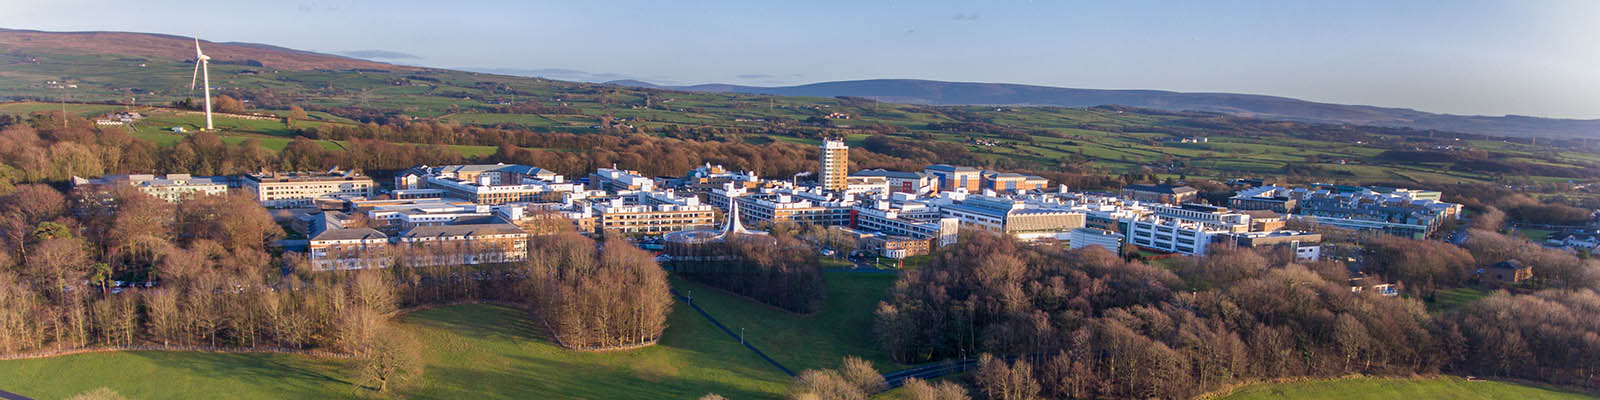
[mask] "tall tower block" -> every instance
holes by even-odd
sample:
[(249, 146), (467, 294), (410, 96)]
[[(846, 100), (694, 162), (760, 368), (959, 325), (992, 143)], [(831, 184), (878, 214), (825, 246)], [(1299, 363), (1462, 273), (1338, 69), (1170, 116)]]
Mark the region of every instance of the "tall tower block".
[(841, 140), (825, 139), (820, 147), (818, 182), (826, 190), (844, 191), (847, 187), (848, 163), (848, 146)]

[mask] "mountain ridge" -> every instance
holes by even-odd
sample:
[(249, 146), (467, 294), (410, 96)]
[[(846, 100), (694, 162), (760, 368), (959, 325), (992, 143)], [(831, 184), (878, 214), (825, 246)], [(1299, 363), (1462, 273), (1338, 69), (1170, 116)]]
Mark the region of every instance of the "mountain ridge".
[[(1005, 83), (957, 82), (910, 79), (877, 79), (824, 82), (791, 86), (766, 87), (723, 84), (659, 85), (632, 78), (605, 82), (615, 85), (659, 90), (820, 97), (854, 96), (899, 103), (938, 105), (979, 105), (1084, 107), (1114, 105), (1169, 111), (1205, 111), (1244, 117), (1301, 122), (1398, 127), (1517, 137), (1600, 138), (1600, 120), (1561, 119), (1513, 115), (1499, 116), (1471, 116), (1431, 113), (1405, 108), (1323, 103), (1271, 95), (1153, 90), (1086, 89)], [(108, 31), (56, 32), (0, 28), (0, 55), (29, 56), (30, 51), (41, 54), (74, 53), (116, 55), (157, 59), (193, 59), (193, 38), (164, 34)], [(214, 61), (290, 70), (350, 70), (419, 71), (447, 69), (401, 65), (255, 43), (229, 42), (201, 42)], [(552, 69), (536, 69), (527, 71), (564, 71), (571, 75), (583, 71)], [(487, 72), (492, 74), (529, 76), (517, 73)], [(586, 74), (595, 77), (616, 74)]]
[[(193, 38), (167, 34), (105, 31), (58, 32), (0, 28), (0, 52), (21, 53), (36, 51), (121, 55), (135, 57), (173, 59), (194, 59)], [(235, 62), (239, 63), (258, 62), (264, 67), (292, 70), (344, 69), (419, 70), (423, 68), (399, 65), (283, 47), (267, 44), (240, 42), (212, 42), (201, 39), (200, 43), (204, 52), (216, 62)]]
[(978, 105), (1086, 107), (1104, 105), (1117, 105), (1171, 111), (1191, 111), (1214, 112), (1247, 117), (1304, 122), (1401, 127), (1520, 137), (1534, 136), (1557, 137), (1600, 137), (1600, 119), (1562, 119), (1513, 115), (1495, 116), (1440, 114), (1406, 108), (1324, 103), (1279, 96), (1214, 92), (1184, 92), (1143, 89), (1087, 89), (1005, 83), (959, 82), (911, 79), (866, 79), (862, 80), (833, 81), (791, 86), (764, 87), (713, 83), (677, 86), (658, 85), (636, 80), (611, 81), (606, 83), (624, 86), (684, 91), (822, 97), (851, 96), (898, 103), (937, 105)]

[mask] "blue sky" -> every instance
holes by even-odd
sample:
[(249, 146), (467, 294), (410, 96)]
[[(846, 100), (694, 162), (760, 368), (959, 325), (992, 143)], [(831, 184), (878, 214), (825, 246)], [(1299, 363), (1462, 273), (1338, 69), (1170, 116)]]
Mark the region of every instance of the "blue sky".
[(143, 0), (136, 2), (65, 0), (0, 0), (0, 27), (49, 30), (121, 30), (202, 36), (206, 40), (258, 42), (315, 51), (358, 54), (404, 64), (532, 73), (558, 79), (604, 80), (630, 78), (666, 84), (711, 83), (782, 85), (846, 79), (901, 78), (1020, 83), (1072, 87), (1270, 94), (1326, 102), (1402, 107), (1443, 113), (1600, 118), (1600, 22), (1600, 1), (1057, 1), (695, 1), (304, 1), (260, 2)]

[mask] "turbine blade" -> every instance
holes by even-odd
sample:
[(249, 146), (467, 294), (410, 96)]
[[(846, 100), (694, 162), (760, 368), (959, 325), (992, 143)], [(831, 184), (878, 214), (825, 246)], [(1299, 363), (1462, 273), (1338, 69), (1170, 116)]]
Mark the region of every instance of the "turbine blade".
[(200, 65), (201, 62), (198, 58), (195, 62), (195, 66), (194, 70), (192, 74), (191, 85), (191, 91), (195, 89), (198, 77)]
[(196, 51), (197, 58), (201, 57), (203, 54), (201, 51), (198, 41), (197, 34), (194, 38), (195, 47)]

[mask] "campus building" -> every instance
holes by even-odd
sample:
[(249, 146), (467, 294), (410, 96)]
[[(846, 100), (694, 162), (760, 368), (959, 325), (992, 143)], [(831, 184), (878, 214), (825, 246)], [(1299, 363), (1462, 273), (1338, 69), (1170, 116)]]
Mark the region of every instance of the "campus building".
[(1363, 188), (1359, 190), (1346, 191), (1295, 189), (1290, 195), (1298, 200), (1298, 206), (1292, 218), (1308, 220), (1319, 224), (1348, 229), (1384, 232), (1389, 234), (1417, 239), (1425, 239), (1445, 221), (1459, 217), (1462, 205), (1437, 201), (1436, 192), (1395, 189), (1380, 191)]
[(623, 170), (612, 168), (600, 168), (589, 176), (589, 185), (591, 189), (613, 192), (642, 191), (651, 191), (656, 188), (653, 179), (640, 175), (637, 171)]
[(924, 172), (937, 178), (940, 192), (954, 192), (960, 190), (972, 193), (979, 192), (981, 181), (981, 171), (976, 168), (943, 164), (936, 164), (925, 167)]
[(394, 238), (394, 243), (405, 251), (404, 258), (407, 265), (418, 266), (467, 265), (519, 262), (526, 260), (528, 255), (527, 246), (528, 234), (517, 226), (497, 217), (485, 217), (474, 220), (464, 220), (450, 225), (421, 226), (410, 229)]
[(371, 198), (376, 194), (377, 183), (370, 178), (354, 171), (342, 171), (336, 169), (326, 172), (317, 173), (299, 172), (274, 172), (250, 174), (243, 177), (241, 184), (244, 190), (256, 198), (259, 203), (268, 208), (297, 208), (314, 206), (317, 199)]
[(1069, 235), (1069, 247), (1074, 250), (1092, 246), (1100, 246), (1111, 252), (1115, 253), (1119, 251), (1121, 245), (1122, 237), (1120, 234), (1102, 229), (1085, 227), (1072, 230)]
[(640, 192), (598, 201), (592, 205), (596, 218), (595, 233), (602, 234), (607, 231), (630, 233), (655, 234), (713, 227), (715, 211), (712, 206), (700, 203), (698, 197), (679, 197), (670, 192)]
[(1234, 196), (1229, 199), (1229, 207), (1240, 210), (1268, 210), (1280, 213), (1289, 213), (1295, 211), (1299, 201), (1290, 196), (1291, 190), (1277, 186), (1257, 186), (1238, 191)]
[(956, 243), (960, 224), (959, 219), (943, 216), (939, 209), (917, 202), (908, 202), (904, 198), (897, 200), (875, 200), (855, 205), (852, 209), (854, 220), (853, 226), (857, 229), (882, 233), (887, 235), (900, 236), (930, 241), (935, 245), (941, 247)]
[(393, 259), (390, 250), (390, 238), (380, 231), (369, 228), (336, 228), (323, 230), (308, 240), (307, 258), (313, 270), (317, 271), (363, 269), (387, 267)]
[(763, 185), (764, 180), (759, 175), (752, 171), (739, 172), (730, 170), (720, 165), (712, 165), (708, 163), (687, 172), (679, 181), (680, 186), (692, 189), (709, 190), (720, 188), (727, 184), (734, 184), (745, 189), (754, 189)]
[(765, 222), (789, 222), (827, 226), (844, 226), (850, 224), (852, 208), (855, 202), (852, 195), (836, 193), (820, 193), (813, 191), (783, 190), (775, 190), (764, 193), (748, 194), (728, 198), (737, 204), (745, 223), (758, 226)]
[(418, 166), (403, 172), (395, 177), (397, 195), (405, 195), (422, 191), (439, 191), (440, 197), (460, 199), (482, 205), (498, 205), (512, 203), (538, 203), (559, 202), (568, 194), (582, 191), (581, 185), (565, 181), (563, 176), (541, 168), (511, 164), (482, 164), (478, 165), (456, 165), (436, 167)]
[(997, 193), (1013, 193), (1019, 191), (1045, 190), (1048, 185), (1048, 180), (1039, 176), (989, 171), (982, 171), (981, 176), (980, 189), (993, 191)]
[(1125, 239), (1127, 243), (1159, 251), (1192, 255), (1203, 255), (1211, 244), (1225, 239), (1236, 233), (1248, 233), (1250, 226), (1249, 216), (1226, 208), (1194, 204), (1186, 204), (1180, 207), (1168, 206), (1154, 207), (1150, 214), (1143, 215), (1128, 221)]
[(892, 171), (881, 169), (870, 169), (854, 172), (851, 177), (882, 177), (886, 181), (889, 191), (895, 193), (907, 193), (917, 195), (925, 195), (939, 192), (939, 178), (925, 172), (914, 172)]
[(1057, 208), (1029, 207), (1024, 200), (1007, 197), (969, 195), (939, 205), (939, 210), (943, 216), (957, 219), (961, 224), (1013, 236), (1023, 240), (1050, 239), (1065, 240), (1070, 230), (1085, 227), (1086, 220), (1084, 212)]
[(150, 196), (172, 203), (194, 196), (226, 195), (228, 187), (228, 179), (224, 177), (194, 177), (188, 174), (170, 174), (160, 177), (148, 174), (132, 174), (128, 175), (109, 175), (93, 179), (86, 179), (74, 177), (72, 182), (75, 187), (87, 187), (91, 186), (109, 190), (115, 185), (129, 185)]
[(1192, 202), (1198, 195), (1198, 191), (1191, 187), (1178, 185), (1162, 184), (1147, 185), (1143, 184), (1126, 185), (1121, 192), (1122, 198), (1143, 202), (1177, 205)]
[(846, 189), (849, 164), (848, 147), (842, 140), (825, 139), (820, 147), (819, 168), (817, 178), (820, 186), (827, 190), (842, 191)]
[(1238, 233), (1234, 235), (1236, 243), (1239, 247), (1260, 249), (1267, 248), (1286, 248), (1295, 254), (1296, 259), (1300, 260), (1317, 261), (1320, 257), (1320, 250), (1321, 234), (1286, 230), (1279, 231)]

